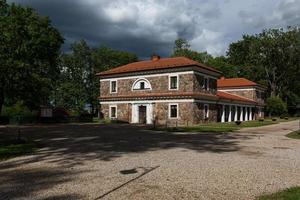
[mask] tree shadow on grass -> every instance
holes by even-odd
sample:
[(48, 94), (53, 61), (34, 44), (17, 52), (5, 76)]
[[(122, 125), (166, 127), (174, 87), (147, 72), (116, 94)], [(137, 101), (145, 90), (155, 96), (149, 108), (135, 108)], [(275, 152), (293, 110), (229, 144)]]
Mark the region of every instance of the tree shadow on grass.
[[(41, 144), (45, 147), (40, 149), (34, 157), (18, 159), (14, 162), (9, 162), (13, 165), (23, 164), (45, 160), (48, 162), (62, 164), (67, 167), (82, 164), (86, 161), (99, 160), (106, 161), (110, 161), (125, 154), (134, 153), (143, 153), (149, 151), (165, 150), (175, 148), (182, 148), (199, 152), (225, 153), (240, 150), (239, 141), (254, 137), (250, 135), (234, 133), (235, 134), (225, 134), (209, 133), (203, 134), (187, 133), (183, 134), (177, 133), (146, 130), (140, 127), (135, 127), (127, 125), (97, 125), (93, 124), (83, 125), (72, 125), (60, 125), (44, 126), (26, 127), (22, 128), (22, 135)], [(0, 137), (8, 137), (14, 135), (16, 130), (11, 128), (0, 129)]]

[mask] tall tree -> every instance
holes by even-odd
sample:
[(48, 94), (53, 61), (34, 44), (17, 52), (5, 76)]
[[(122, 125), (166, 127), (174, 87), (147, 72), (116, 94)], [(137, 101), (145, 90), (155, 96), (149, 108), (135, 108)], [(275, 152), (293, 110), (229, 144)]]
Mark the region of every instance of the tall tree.
[(261, 33), (254, 35), (244, 35), (242, 40), (234, 43), (230, 44), (228, 54), (230, 62), (238, 65), (249, 66), (249, 72), (252, 73), (252, 77), (266, 80), (272, 97), (282, 95), (292, 78), (296, 78), (295, 75), (300, 68), (299, 61), (300, 57), (298, 43), (299, 45), (299, 29), (295, 28), (288, 28), (287, 32), (282, 29), (275, 29), (265, 30)]
[(59, 64), (61, 73), (57, 83), (57, 87), (53, 95), (54, 101), (57, 106), (61, 106), (71, 110), (81, 111), (87, 103), (91, 106), (92, 112), (97, 108), (99, 92), (99, 79), (95, 76), (96, 72), (100, 72), (111, 68), (137, 61), (137, 56), (134, 54), (126, 52), (114, 50), (108, 47), (92, 48), (83, 40), (82, 40), (71, 45), (71, 53), (61, 54), (60, 65)]
[(58, 31), (51, 24), (50, 20), (46, 17), (39, 16), (36, 11), (30, 8), (13, 4), (9, 5), (5, 1), (1, 1), (0, 4), (0, 86), (0, 115), (1, 113), (4, 102), (14, 103), (18, 100), (22, 100), (25, 104), (31, 108), (35, 108), (41, 104), (47, 102), (52, 86), (51, 82), (57, 77), (58, 72), (57, 59), (63, 39)]

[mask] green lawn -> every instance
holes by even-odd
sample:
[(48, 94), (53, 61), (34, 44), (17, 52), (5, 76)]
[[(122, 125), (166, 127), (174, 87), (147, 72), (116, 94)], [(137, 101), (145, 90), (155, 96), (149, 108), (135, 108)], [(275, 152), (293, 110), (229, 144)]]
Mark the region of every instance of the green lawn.
[(168, 131), (173, 132), (212, 132), (219, 133), (230, 132), (235, 131), (241, 128), (250, 127), (256, 127), (274, 124), (276, 124), (280, 122), (288, 121), (289, 120), (282, 119), (278, 119), (275, 121), (270, 120), (272, 119), (266, 119), (263, 121), (257, 121), (259, 120), (251, 121), (245, 121), (238, 125), (234, 122), (222, 123), (210, 123), (187, 127), (180, 127), (176, 128), (172, 127), (168, 128), (158, 128), (158, 130)]
[(288, 134), (286, 136), (293, 139), (300, 139), (300, 130), (296, 131), (295, 131)]
[(287, 190), (279, 191), (279, 192), (267, 195), (264, 195), (257, 198), (259, 200), (300, 200), (300, 187), (292, 187), (294, 188), (285, 189)]
[(21, 139), (22, 140), (10, 140), (0, 141), (0, 160), (6, 159), (17, 156), (25, 154), (34, 152), (38, 147), (37, 143), (33, 142), (34, 141), (29, 141)]

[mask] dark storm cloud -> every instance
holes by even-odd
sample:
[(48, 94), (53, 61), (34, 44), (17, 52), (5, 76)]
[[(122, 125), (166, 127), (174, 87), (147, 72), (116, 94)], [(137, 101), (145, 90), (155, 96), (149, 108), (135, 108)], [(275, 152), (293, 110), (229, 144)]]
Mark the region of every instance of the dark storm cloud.
[(266, 27), (272, 27), (272, 25), (281, 25), (296, 24), (299, 19), (299, 0), (267, 0), (263, 1), (257, 0), (250, 1), (230, 0), (223, 1), (215, 0), (99, 0), (8, 0), (9, 3), (14, 2), (29, 6), (34, 8), (42, 15), (49, 16), (53, 23), (63, 35), (66, 40), (63, 50), (67, 51), (71, 43), (83, 39), (87, 41), (91, 46), (96, 46), (105, 45), (116, 49), (129, 51), (137, 54), (141, 58), (148, 58), (153, 52), (167, 57), (171, 53), (175, 39), (181, 37), (189, 40), (193, 49), (201, 51), (207, 51), (214, 55), (224, 54), (229, 43), (240, 38), (242, 34), (257, 32)]

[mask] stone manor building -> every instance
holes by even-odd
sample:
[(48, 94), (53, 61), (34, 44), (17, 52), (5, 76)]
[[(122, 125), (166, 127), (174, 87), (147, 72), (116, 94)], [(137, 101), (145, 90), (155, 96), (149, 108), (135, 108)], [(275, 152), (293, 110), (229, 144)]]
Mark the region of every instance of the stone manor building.
[(264, 106), (265, 88), (251, 81), (244, 78), (235, 78), (227, 79), (221, 76), (221, 72), (215, 69), (184, 57), (164, 58), (157, 56), (152, 56), (151, 60), (135, 62), (96, 74), (100, 77), (100, 108), (103, 118), (123, 121), (131, 123), (151, 124), (155, 122), (156, 124), (183, 125), (188, 125), (212, 122), (246, 121), (264, 117)]

